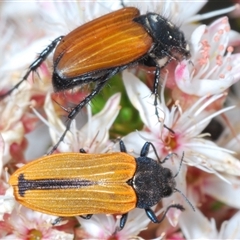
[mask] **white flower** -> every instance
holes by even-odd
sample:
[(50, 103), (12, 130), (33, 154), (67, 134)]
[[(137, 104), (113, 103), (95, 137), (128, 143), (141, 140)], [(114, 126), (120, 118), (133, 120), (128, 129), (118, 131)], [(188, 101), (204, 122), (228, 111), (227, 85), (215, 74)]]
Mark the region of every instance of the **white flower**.
[[(130, 99), (139, 112), (145, 127), (141, 131), (130, 134), (124, 138), (128, 153), (138, 156), (145, 141), (151, 141), (156, 147), (161, 159), (171, 152), (178, 154), (169, 159), (163, 166), (171, 169), (174, 174), (179, 171), (179, 160), (184, 151), (184, 164), (176, 178), (176, 188), (189, 197), (192, 203), (203, 204), (202, 198), (208, 196), (219, 200), (231, 207), (240, 208), (238, 200), (240, 185), (238, 178), (240, 174), (240, 163), (231, 150), (238, 150), (238, 139), (230, 136), (227, 141), (214, 142), (206, 139), (207, 134), (201, 134), (212, 118), (234, 107), (222, 108), (222, 103), (226, 96), (223, 92), (239, 79), (239, 54), (232, 54), (233, 47), (240, 35), (231, 31), (226, 17), (219, 19), (209, 26), (194, 24), (199, 20), (222, 13), (226, 13), (235, 7), (200, 15), (195, 15), (207, 1), (196, 2), (189, 7), (183, 2), (167, 0), (166, 1), (132, 2), (125, 0), (125, 5), (138, 7), (142, 15), (149, 11), (162, 14), (183, 30), (192, 47), (192, 62), (173, 62), (168, 66), (167, 85), (172, 90), (171, 95), (166, 97), (168, 103), (164, 101), (164, 87), (161, 93), (161, 101), (158, 106), (161, 124), (157, 120), (150, 90), (128, 72), (123, 74), (126, 87)], [(18, 3), (18, 15), (12, 5), (4, 2), (1, 6), (1, 19), (0, 32), (2, 36), (0, 48), (4, 54), (0, 59), (1, 87), (0, 91), (6, 91), (24, 75), (25, 71), (36, 58), (56, 37), (67, 34), (75, 28), (100, 16), (121, 8), (120, 1), (79, 1), (59, 3), (53, 2)], [(58, 109), (53, 105), (51, 96), (52, 53), (32, 78), (31, 74), (24, 84), (2, 103), (0, 151), (2, 156), (1, 171), (12, 157), (19, 162), (23, 159), (23, 152), (26, 146), (26, 133), (34, 129), (29, 106), (31, 104), (35, 113), (45, 122), (50, 134), (46, 131), (42, 131), (43, 139), (38, 134), (28, 140), (32, 143), (29, 155), (41, 148), (41, 156), (51, 144), (56, 143), (65, 129), (64, 119), (60, 118)], [(115, 94), (108, 102), (99, 114), (92, 116), (88, 105), (86, 114), (83, 109), (71, 125), (71, 128), (57, 150), (63, 152), (78, 152), (80, 147), (91, 153), (104, 153), (113, 149), (109, 137), (109, 131), (119, 111), (120, 94)], [(39, 238), (46, 239), (72, 239), (73, 235), (56, 229), (50, 224), (55, 217), (44, 215), (22, 207), (20, 214), (14, 201), (11, 188), (3, 181), (0, 186), (3, 194), (0, 198), (0, 214), (6, 226), (0, 234), (7, 239)], [(188, 238), (200, 237), (205, 238), (239, 238), (239, 222), (239, 214), (235, 215), (229, 222), (222, 225), (221, 233), (217, 232), (215, 224), (209, 221), (198, 211), (194, 213), (181, 194), (175, 193), (171, 198), (161, 200), (162, 205), (155, 216), (160, 217), (160, 212), (172, 203), (181, 203), (186, 209), (185, 214), (173, 208), (168, 212), (167, 217), (173, 227), (179, 223), (184, 234)], [(95, 215), (90, 221), (79, 218), (82, 228), (76, 229), (85, 231), (89, 238), (102, 238), (135, 239), (141, 230), (145, 229), (150, 221), (143, 209), (134, 209), (129, 214), (129, 218), (123, 230), (119, 232), (115, 231), (119, 224), (119, 216)], [(163, 223), (159, 225), (160, 238), (167, 237), (172, 228)], [(188, 179), (192, 176), (193, 170), (197, 171), (192, 182)], [(163, 127), (163, 120), (165, 125), (173, 130), (174, 134)], [(210, 104), (215, 102), (219, 104), (217, 110)], [(46, 114), (47, 120), (43, 119), (38, 112)], [(18, 148), (16, 154), (12, 154), (16, 144)], [(150, 149), (149, 157), (156, 158)], [(239, 133), (234, 122), (234, 133)], [(68, 231), (73, 231), (74, 226), (68, 226)], [(59, 105), (70, 106), (60, 101)], [(161, 80), (165, 71), (161, 70)], [(9, 162), (9, 172), (13, 169)], [(69, 101), (65, 96), (63, 101)], [(231, 228), (236, 235), (232, 235)], [(69, 91), (63, 94), (69, 95)]]
[[(79, 149), (82, 148), (89, 153), (98, 153), (105, 152), (109, 150), (109, 130), (111, 126), (118, 114), (120, 109), (119, 105), (120, 101), (120, 94), (115, 94), (108, 100), (105, 106), (102, 111), (92, 117), (91, 113), (92, 112), (88, 111), (88, 119), (86, 124), (79, 128), (78, 127), (76, 122), (81, 121), (86, 122), (86, 119), (81, 116), (71, 123), (71, 128), (66, 135), (63, 142), (61, 142), (58, 148), (58, 151), (63, 152), (79, 152)], [(48, 119), (48, 121), (45, 120), (35, 111), (42, 120), (49, 126), (50, 134), (54, 144), (58, 141), (58, 139), (65, 130), (66, 127), (56, 113), (49, 95), (48, 95), (45, 102), (45, 109)]]
[(27, 131), (31, 129), (31, 125), (34, 121), (34, 117), (27, 113), (28, 110), (31, 103), (30, 99), (30, 95), (28, 91), (22, 91), (18, 93), (20, 94), (13, 95), (7, 99), (2, 100), (0, 103), (0, 110), (1, 114), (0, 117), (1, 147), (3, 148), (2, 157), (2, 163), (0, 166), (4, 166), (13, 156), (18, 156), (20, 161), (24, 160), (22, 155), (25, 148), (24, 136)]
[[(8, 185), (8, 184), (1, 181), (1, 183), (0, 187), (1, 191), (5, 190), (5, 194), (4, 195), (0, 195), (0, 221), (3, 221), (4, 219), (5, 214), (11, 214), (15, 206), (15, 202), (16, 204), (13, 194), (13, 188)], [(8, 188), (6, 187), (8, 186)]]
[[(240, 129), (239, 114), (236, 114), (240, 112), (239, 104), (239, 100), (238, 98), (232, 99), (234, 98), (229, 98), (229, 100), (230, 100), (228, 104), (236, 104), (236, 109), (233, 110), (226, 113), (225, 116), (225, 117), (228, 121), (228, 123), (229, 127), (223, 129), (223, 131), (219, 138), (218, 137), (217, 144), (220, 146), (236, 152), (238, 158), (240, 158), (240, 150), (239, 145), (240, 133)], [(236, 92), (238, 95), (239, 90), (236, 85), (235, 87)], [(225, 122), (221, 123), (224, 124)]]
[[(202, 25), (197, 28), (192, 34), (190, 42), (191, 48), (191, 64), (185, 61), (177, 66), (175, 72), (175, 80), (178, 87), (185, 93), (199, 96), (203, 96), (222, 93), (223, 92), (240, 79), (239, 69), (240, 65), (239, 54), (232, 54), (234, 48), (228, 45), (230, 44), (231, 31), (227, 16), (214, 21), (210, 26)], [(235, 38), (236, 39), (240, 37), (239, 33)]]
[[(6, 221), (9, 226), (11, 234), (2, 237), (1, 239), (9, 240), (12, 239), (39, 239), (46, 240), (50, 239), (63, 240), (73, 240), (73, 234), (67, 233), (63, 231), (57, 230), (52, 224), (57, 217), (52, 216), (33, 211), (22, 206), (19, 210), (19, 206), (18, 204), (12, 213)], [(2, 230), (4, 231), (8, 230), (3, 228)]]
[(183, 24), (189, 21), (189, 18), (193, 17), (207, 2), (207, 0), (197, 1), (199, 2), (194, 2), (194, 4), (192, 4), (190, 9), (186, 7), (186, 2), (178, 1), (174, 0), (156, 1), (152, 0), (146, 1), (130, 1), (124, 0), (124, 5), (128, 7), (133, 6), (140, 9), (141, 13), (142, 14), (146, 14), (146, 11), (151, 12), (155, 12), (160, 14), (167, 18), (168, 18), (176, 24), (180, 22), (180, 24)]
[[(144, 209), (135, 209), (129, 212), (127, 221), (125, 227), (120, 231), (116, 231), (119, 227), (119, 219), (122, 217), (120, 216), (115, 217), (111, 215), (102, 215), (104, 214), (93, 215), (91, 219), (87, 220), (81, 219), (83, 218), (77, 217), (83, 229), (88, 235), (88, 239), (105, 239), (116, 238), (120, 240), (135, 239), (142, 239), (136, 236), (142, 231), (146, 229), (148, 224), (149, 224), (150, 220), (146, 215)], [(155, 239), (162, 239), (160, 237)]]
[(217, 229), (216, 223), (214, 219), (208, 219), (197, 209), (196, 208), (196, 212), (186, 212), (182, 216), (179, 222), (180, 225), (186, 239), (239, 239), (240, 237), (240, 213), (239, 211), (229, 220), (222, 223), (220, 230)]
[[(123, 74), (123, 80), (129, 97), (133, 104), (137, 108), (140, 113), (140, 116), (144, 116), (142, 119), (146, 127), (142, 131), (131, 133), (124, 138), (126, 145), (130, 145), (132, 149), (141, 149), (141, 147), (146, 140), (154, 143), (161, 158), (165, 157), (169, 153), (173, 152), (181, 156), (184, 151), (184, 160), (186, 164), (197, 167), (207, 172), (215, 173), (220, 176), (218, 172), (223, 172), (239, 176), (240, 174), (240, 164), (238, 160), (231, 155), (231, 151), (219, 147), (212, 141), (204, 139), (201, 133), (208, 124), (212, 118), (234, 107), (229, 107), (214, 113), (205, 110), (209, 105), (224, 95), (222, 94), (213, 96), (208, 99), (207, 97), (203, 97), (200, 99), (188, 109), (185, 112), (181, 113), (180, 103), (173, 106), (171, 110), (168, 110), (162, 96), (162, 101), (160, 108), (164, 113), (164, 124), (175, 132), (173, 134), (166, 129), (161, 130), (160, 126), (154, 113), (154, 108), (150, 105), (154, 104), (151, 98), (147, 99), (149, 95), (149, 89), (132, 74), (125, 71)], [(146, 96), (144, 102), (142, 96)], [(140, 91), (140, 86), (142, 86)]]

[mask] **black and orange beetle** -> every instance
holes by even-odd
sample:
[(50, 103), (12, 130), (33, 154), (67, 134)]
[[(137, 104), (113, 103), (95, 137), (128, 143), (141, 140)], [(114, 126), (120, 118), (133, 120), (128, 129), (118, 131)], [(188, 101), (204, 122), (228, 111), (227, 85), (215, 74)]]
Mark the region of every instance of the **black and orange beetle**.
[[(159, 220), (151, 208), (151, 207), (157, 204), (162, 198), (170, 196), (175, 191), (181, 192), (175, 188), (176, 183), (174, 179), (178, 173), (174, 177), (170, 169), (161, 166), (172, 154), (168, 155), (162, 162), (158, 157), (154, 146), (151, 142), (146, 142), (141, 150), (140, 157), (135, 158), (127, 153), (123, 141), (120, 141), (120, 152), (100, 154), (87, 154), (82, 148), (81, 153), (63, 153), (46, 156), (31, 162), (16, 171), (10, 178), (9, 182), (13, 187), (16, 200), (23, 205), (34, 210), (48, 214), (64, 217), (75, 216), (79, 215), (88, 219), (94, 214), (122, 214), (120, 222), (120, 229), (123, 228), (127, 220), (127, 216), (129, 211), (135, 208), (140, 208), (145, 209), (147, 215), (153, 223), (159, 223), (163, 220), (167, 212), (171, 208), (176, 208), (182, 211), (184, 210), (183, 206), (179, 204), (173, 204), (168, 207)], [(157, 157), (158, 161), (152, 159), (147, 156), (151, 145)]]
[(190, 57), (189, 45), (187, 44), (183, 33), (171, 22), (158, 14), (150, 12), (141, 16), (138, 9), (133, 7), (124, 7), (122, 9), (112, 12), (87, 23), (77, 28), (65, 36), (61, 36), (55, 39), (47, 48), (43, 50), (35, 61), (30, 65), (28, 70), (22, 80), (13, 88), (0, 97), (2, 98), (9, 94), (23, 82), (26, 80), (31, 72), (36, 70), (54, 49), (52, 83), (55, 91), (62, 91), (93, 82), (95, 83), (95, 87), (90, 94), (69, 112), (66, 129), (60, 138), (58, 142), (49, 153), (50, 155), (56, 149), (65, 136), (70, 127), (72, 121), (83, 107), (104, 87), (109, 79), (114, 75), (132, 65), (138, 63), (156, 67), (153, 89), (153, 93), (155, 96), (154, 104), (156, 108), (156, 114), (159, 120), (157, 107), (157, 103), (160, 73), (160, 66), (157, 60), (161, 59), (164, 66), (172, 60), (180, 61)]

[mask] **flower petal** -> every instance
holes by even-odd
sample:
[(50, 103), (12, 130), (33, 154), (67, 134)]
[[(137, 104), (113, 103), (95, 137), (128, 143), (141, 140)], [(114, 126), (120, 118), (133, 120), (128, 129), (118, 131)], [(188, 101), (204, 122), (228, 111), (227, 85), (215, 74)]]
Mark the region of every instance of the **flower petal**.
[(226, 204), (231, 207), (240, 209), (240, 203), (239, 199), (240, 193), (240, 180), (237, 178), (224, 176), (232, 183), (230, 184), (229, 184), (224, 181), (220, 181), (216, 176), (213, 175), (206, 178), (205, 177), (204, 184), (204, 192), (209, 195), (218, 200)]
[(197, 208), (195, 212), (191, 211), (185, 211), (181, 216), (179, 223), (180, 226), (186, 239), (217, 239), (218, 232), (217, 231), (216, 225), (214, 220), (210, 221), (209, 221)]

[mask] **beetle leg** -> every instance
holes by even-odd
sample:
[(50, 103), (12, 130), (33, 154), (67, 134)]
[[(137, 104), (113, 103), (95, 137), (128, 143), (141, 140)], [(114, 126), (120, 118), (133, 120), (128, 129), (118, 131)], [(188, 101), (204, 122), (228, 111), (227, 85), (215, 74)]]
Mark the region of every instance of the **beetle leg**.
[(128, 217), (128, 213), (124, 213), (126, 214), (123, 214), (120, 220), (119, 231), (123, 229), (126, 223)]
[(160, 71), (160, 67), (156, 59), (152, 57), (151, 59), (154, 61), (155, 69), (155, 75), (154, 80), (153, 91), (152, 91), (154, 95), (154, 99), (155, 113), (158, 119), (159, 122), (160, 116), (159, 118), (159, 113), (157, 107), (158, 102), (157, 101), (159, 96), (158, 91), (159, 93), (159, 87)]
[(73, 110), (69, 113), (68, 118), (71, 120), (73, 120), (84, 106), (90, 102), (95, 96), (96, 95), (100, 92), (107, 82), (108, 81), (104, 81), (102, 82), (98, 82), (97, 87), (87, 96), (86, 96), (84, 100), (80, 102), (77, 106), (73, 108)]
[(126, 6), (123, 0), (120, 0), (120, 4), (123, 8), (126, 7)]
[(160, 219), (159, 220), (155, 214), (152, 209), (149, 208), (145, 209), (146, 213), (150, 220), (154, 223), (161, 223), (164, 219), (166, 215), (170, 208), (176, 208), (182, 211), (184, 211), (185, 210), (183, 206), (179, 204), (173, 204), (167, 207), (167, 208)]
[[(155, 74), (153, 88), (152, 92), (154, 95), (154, 100), (155, 114), (157, 117), (158, 121), (160, 121), (160, 118), (157, 106), (158, 104), (159, 90), (159, 89), (160, 71), (162, 67), (163, 67), (172, 60), (168, 60), (166, 64), (164, 66), (160, 67), (160, 66), (156, 58), (157, 57), (149, 56), (148, 55), (147, 64), (145, 65), (155, 67)], [(164, 127), (174, 134), (174, 131), (168, 127), (164, 124), (163, 125)]]
[(149, 142), (145, 142), (145, 143), (141, 150), (140, 156), (142, 157), (146, 157), (148, 155), (150, 146), (151, 143)]
[(86, 153), (86, 151), (82, 148), (80, 148), (79, 151), (81, 153)]
[(66, 125), (66, 129), (65, 130), (58, 141), (54, 146), (47, 154), (48, 155), (52, 154), (58, 147), (61, 141), (63, 141), (65, 136), (69, 130), (71, 125), (72, 120), (74, 119), (83, 107), (87, 104), (93, 99), (95, 95), (99, 93), (105, 85), (110, 77), (114, 76), (118, 71), (119, 73), (119, 68), (116, 68), (116, 69), (108, 74), (105, 78), (105, 79), (97, 82), (97, 86), (94, 89), (89, 95), (85, 97), (85, 99), (80, 102), (69, 114), (68, 117), (68, 121)]
[(120, 147), (120, 151), (123, 152), (127, 152), (126, 147), (123, 141), (121, 139), (119, 142)]
[(103, 88), (106, 83), (106, 81), (104, 82), (99, 82), (96, 88), (82, 101), (72, 110), (68, 116), (68, 121), (66, 125), (66, 128), (62, 135), (58, 141), (54, 146), (47, 154), (48, 155), (52, 154), (57, 148), (59, 146), (60, 142), (64, 140), (65, 136), (69, 130), (71, 125), (72, 121), (83, 107), (89, 102), (90, 102), (91, 99)]
[[(159, 95), (159, 87), (160, 73), (160, 69), (161, 69), (157, 61), (157, 59), (153, 58), (153, 60), (155, 64), (155, 76), (153, 88), (154, 100), (155, 111), (155, 115), (157, 116), (158, 121), (162, 122), (160, 120), (160, 118), (158, 110), (158, 102), (157, 102)], [(174, 134), (174, 131), (168, 127), (164, 124), (163, 125), (164, 127)]]
[(146, 142), (142, 148), (141, 151), (140, 156), (142, 157), (146, 157), (148, 155), (149, 151), (149, 149), (150, 145), (151, 145), (156, 156), (159, 163), (162, 164), (167, 160), (173, 155), (177, 155), (175, 153), (171, 153), (169, 154), (161, 161), (157, 153), (156, 147), (155, 147), (153, 143), (149, 142)]
[(81, 216), (83, 215), (79, 216), (84, 219), (89, 220), (92, 216), (94, 214), (88, 214), (85, 216)]
[(107, 74), (101, 78), (97, 81), (97, 85), (89, 95), (85, 97), (85, 99), (81, 101), (78, 105), (74, 107), (70, 113), (69, 112), (68, 118), (71, 120), (75, 119), (75, 118), (82, 108), (92, 100), (95, 96), (96, 95), (100, 92), (111, 77), (118, 73), (121, 69), (122, 68), (115, 68), (115, 69), (111, 71)]
[(42, 64), (49, 55), (55, 48), (59, 41), (61, 41), (64, 36), (60, 36), (54, 40), (41, 52), (37, 58), (28, 68), (28, 70), (20, 82), (19, 82), (11, 89), (2, 95), (0, 95), (0, 99), (2, 99), (9, 95), (10, 94), (22, 84), (27, 79), (31, 72), (32, 72), (36, 71), (38, 67)]
[(63, 141), (64, 138), (70, 128), (70, 127), (72, 120), (70, 120), (72, 119), (68, 120), (68, 122), (67, 122), (65, 130), (58, 141), (54, 146), (47, 154), (47, 155), (51, 155), (58, 147), (61, 141)]
[(61, 217), (56, 218), (52, 223), (52, 226), (55, 226), (61, 222), (63, 218)]
[(72, 121), (83, 107), (104, 87), (104, 85), (107, 83), (105, 82), (107, 81), (98, 83), (97, 87), (82, 101), (72, 110), (68, 116), (68, 121), (66, 125), (66, 129), (65, 130), (58, 141), (54, 146), (47, 154), (48, 155), (52, 154), (58, 147), (60, 143), (64, 140), (65, 136), (69, 130), (71, 125)]

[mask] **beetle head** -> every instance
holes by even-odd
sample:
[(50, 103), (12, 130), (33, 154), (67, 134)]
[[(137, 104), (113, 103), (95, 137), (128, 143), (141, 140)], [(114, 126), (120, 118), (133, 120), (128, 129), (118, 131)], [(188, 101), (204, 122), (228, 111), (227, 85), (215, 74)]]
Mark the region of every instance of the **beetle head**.
[(141, 24), (152, 37), (155, 44), (154, 49), (153, 47), (152, 53), (158, 58), (162, 58), (167, 57), (181, 61), (184, 59), (189, 59), (191, 55), (190, 54), (190, 49), (188, 44), (182, 31), (178, 27), (168, 20), (160, 15), (155, 13), (147, 13), (146, 15), (142, 15), (133, 20)]
[(132, 184), (136, 192), (138, 198), (137, 207), (140, 208), (148, 208), (153, 206), (159, 202), (162, 198), (169, 197), (175, 190), (176, 182), (174, 177), (170, 169), (162, 167), (160, 163), (150, 158), (146, 157), (138, 157), (137, 160), (137, 169), (133, 179)]

